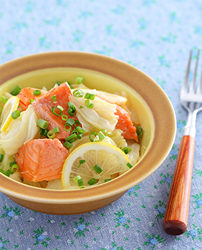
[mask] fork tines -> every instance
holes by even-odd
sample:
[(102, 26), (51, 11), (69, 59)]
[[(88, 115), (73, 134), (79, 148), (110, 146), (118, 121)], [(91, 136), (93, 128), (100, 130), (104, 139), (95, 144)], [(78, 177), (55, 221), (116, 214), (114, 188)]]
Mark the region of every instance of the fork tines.
[(193, 56), (193, 52), (191, 49), (187, 68), (187, 69), (183, 86), (182, 87), (180, 96), (182, 102), (190, 102), (197, 103), (197, 106), (200, 107), (200, 105), (202, 102), (202, 71), (201, 74), (200, 80), (199, 82), (197, 87), (197, 72), (199, 61), (200, 50), (197, 51), (196, 59), (195, 62), (195, 66), (194, 71), (193, 78), (191, 81), (190, 87), (189, 85), (189, 81), (191, 70), (191, 63)]

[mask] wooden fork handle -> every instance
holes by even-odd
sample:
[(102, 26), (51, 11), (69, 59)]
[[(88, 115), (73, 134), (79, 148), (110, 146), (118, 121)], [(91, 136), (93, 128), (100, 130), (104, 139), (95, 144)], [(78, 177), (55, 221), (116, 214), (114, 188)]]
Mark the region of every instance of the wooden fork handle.
[(182, 137), (179, 150), (176, 164), (173, 178), (169, 197), (165, 215), (163, 223), (163, 227), (166, 233), (173, 235), (178, 235), (182, 234), (186, 231), (187, 227), (188, 216), (189, 206), (190, 194), (192, 174), (193, 164), (194, 152), (195, 142), (195, 138), (188, 135)]

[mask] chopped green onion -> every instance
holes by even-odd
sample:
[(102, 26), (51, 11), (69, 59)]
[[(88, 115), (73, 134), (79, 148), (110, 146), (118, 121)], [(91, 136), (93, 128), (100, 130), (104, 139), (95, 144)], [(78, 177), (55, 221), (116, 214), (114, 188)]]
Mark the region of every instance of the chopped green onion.
[(76, 120), (75, 123), (75, 125), (81, 125), (80, 121), (78, 120)]
[(44, 129), (40, 128), (40, 135), (43, 136), (47, 136), (48, 130), (49, 129)]
[(31, 103), (35, 101), (34, 99), (31, 99), (30, 102)]
[(4, 175), (4, 172), (1, 168), (0, 170), (0, 173), (3, 173)]
[(99, 137), (100, 136), (96, 135), (93, 141), (96, 142), (100, 141)]
[(57, 108), (62, 111), (65, 109), (61, 106), (59, 105), (58, 105)]
[(74, 104), (70, 102), (68, 102), (68, 106), (70, 107), (73, 106), (74, 108)]
[(76, 97), (83, 97), (84, 94), (82, 90), (81, 89), (77, 89), (73, 91), (73, 95)]
[(68, 107), (68, 112), (70, 116), (74, 116), (76, 112), (76, 109), (71, 107), (69, 109)]
[(129, 161), (126, 165), (130, 168), (134, 167), (133, 166)]
[(64, 114), (61, 116), (62, 120), (67, 121), (68, 120), (68, 116)]
[[(57, 107), (52, 107), (51, 109), (52, 113), (58, 116), (61, 116), (62, 114), (62, 110), (61, 110)], [(55, 112), (55, 110), (59, 110), (60, 113), (59, 114)]]
[(11, 168), (11, 172), (15, 173), (16, 172), (19, 170), (19, 166), (17, 164), (13, 164)]
[(4, 154), (0, 154), (0, 162), (2, 162), (4, 158)]
[(96, 95), (95, 94), (87, 93), (86, 93), (84, 97), (86, 99), (94, 100)]
[(22, 89), (18, 86), (16, 86), (10, 93), (15, 96), (19, 94), (21, 90)]
[(19, 110), (15, 110), (14, 113), (13, 111), (11, 116), (13, 119), (17, 119), (20, 115), (20, 111)]
[(74, 105), (70, 102), (68, 102), (68, 107), (69, 105), (68, 112), (70, 116), (74, 116), (75, 112), (76, 114), (76, 109)]
[(95, 132), (91, 132), (89, 136), (90, 141), (93, 142), (95, 140), (90, 136), (93, 135), (96, 137), (97, 134)]
[(76, 80), (76, 84), (82, 84), (84, 80), (84, 78), (82, 77), (77, 77)]
[(127, 154), (131, 152), (131, 147), (124, 147), (123, 150), (124, 153)]
[(108, 134), (107, 129), (102, 129), (100, 130), (106, 137)]
[(85, 106), (90, 109), (92, 109), (94, 106), (93, 102), (92, 104), (90, 100), (91, 99), (87, 99), (86, 101), (85, 99)]
[[(71, 130), (71, 126), (70, 126), (66, 124), (64, 126), (64, 130), (66, 131), (70, 131)], [(68, 129), (65, 127), (70, 127)]]
[(71, 134), (78, 134), (78, 131), (75, 129), (74, 128), (71, 132)]
[(4, 175), (8, 176), (8, 177), (12, 174), (14, 173), (9, 170), (8, 169), (5, 173), (4, 171)]
[(16, 161), (13, 161), (9, 163), (9, 166), (12, 167), (12, 165), (16, 164)]
[(8, 99), (4, 96), (1, 96), (0, 99), (0, 101), (4, 103), (5, 104), (6, 103)]
[(81, 176), (77, 175), (79, 176), (74, 177), (73, 181), (76, 182), (80, 179), (81, 179)]
[(112, 181), (111, 180), (111, 179), (105, 179), (104, 182)]
[(77, 136), (76, 134), (73, 134), (68, 137), (64, 139), (67, 141), (69, 141), (78, 137)]
[(73, 126), (75, 122), (72, 118), (69, 118), (66, 122), (65, 124), (69, 126)]
[(80, 126), (76, 126), (76, 130), (80, 133), (83, 134), (85, 132), (84, 129), (83, 130)]
[(99, 140), (102, 141), (105, 137), (105, 136), (100, 130), (98, 133)]
[(79, 179), (78, 182), (78, 186), (84, 186), (83, 181), (83, 179)]
[(99, 181), (99, 179), (92, 178), (92, 179), (88, 181), (89, 186), (90, 185), (93, 185)]
[(45, 119), (40, 119), (37, 121), (37, 125), (39, 128), (46, 129), (48, 127), (49, 123), (50, 122), (43, 120)]
[(76, 139), (72, 139), (68, 141), (71, 143), (74, 143), (72, 142), (76, 141)]
[(34, 90), (33, 95), (35, 95), (36, 96), (41, 95), (41, 90)]
[(80, 160), (78, 167), (79, 168), (84, 162), (85, 164), (85, 160)]
[(60, 83), (62, 82), (58, 81), (55, 83), (59, 86), (62, 84)]
[(98, 174), (100, 174), (103, 170), (97, 163), (93, 168), (96, 172)]
[(56, 95), (53, 95), (52, 98), (53, 101), (56, 101)]
[(48, 130), (47, 136), (50, 140), (51, 139), (55, 138), (55, 132), (51, 130), (49, 132)]
[(69, 105), (68, 112), (70, 116), (74, 116), (75, 112), (76, 114), (76, 109), (73, 103), (69, 102), (68, 103), (68, 107)]
[(0, 109), (0, 115), (2, 112), (3, 108), (1, 106)]
[(60, 131), (58, 127), (54, 127), (53, 130), (55, 133), (59, 133)]
[(138, 136), (142, 135), (143, 134), (143, 130), (142, 127), (138, 126), (136, 129), (136, 132)]
[(77, 138), (80, 139), (82, 138), (83, 134), (79, 133), (78, 135), (77, 133)]
[(81, 106), (78, 108), (81, 109), (85, 107)]
[(69, 149), (73, 146), (70, 142), (66, 141), (64, 144), (65, 147)]

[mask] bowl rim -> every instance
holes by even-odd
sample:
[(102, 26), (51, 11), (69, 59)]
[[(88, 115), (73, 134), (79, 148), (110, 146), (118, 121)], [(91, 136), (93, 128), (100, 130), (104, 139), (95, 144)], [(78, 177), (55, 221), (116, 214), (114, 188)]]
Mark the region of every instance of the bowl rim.
[[(102, 199), (125, 192), (129, 189), (141, 182), (157, 170), (166, 158), (170, 151), (174, 142), (176, 133), (176, 119), (174, 110), (171, 102), (166, 94), (163, 90), (153, 79), (143, 72), (135, 67), (129, 64), (117, 59), (103, 55), (88, 52), (68, 51), (54, 51), (52, 52), (44, 52), (26, 56), (15, 59), (0, 65), (0, 73), (1, 71), (0, 84), (1, 84), (19, 75), (33, 71), (48, 68), (66, 67), (71, 68), (73, 67), (85, 69), (89, 69), (100, 72), (113, 77), (125, 83), (134, 89), (134, 87), (130, 81), (131, 77), (143, 78), (147, 87), (150, 87), (151, 95), (147, 92), (143, 92), (139, 85), (135, 90), (145, 101), (149, 107), (153, 115), (155, 125), (154, 132), (154, 137), (149, 149), (145, 155), (137, 165), (129, 171), (124, 174), (125, 178), (122, 178), (123, 175), (107, 183), (81, 190), (50, 190), (33, 187), (13, 180), (6, 176), (0, 173), (0, 191), (9, 196), (31, 201), (45, 203), (53, 202), (57, 204), (66, 204), (79, 203)], [(153, 167), (145, 173), (142, 173), (141, 169), (144, 165), (151, 164), (152, 161)], [(154, 97), (159, 99), (158, 102), (163, 104), (161, 108), (154, 105)], [(139, 177), (134, 182), (133, 178), (137, 173)], [(151, 149), (161, 149), (161, 154)], [(169, 135), (165, 133), (166, 129), (165, 127), (169, 128)], [(126, 79), (123, 75), (127, 73)], [(68, 59), (73, 59), (69, 63)], [(161, 112), (162, 118), (158, 113)], [(119, 73), (116, 72), (119, 68)]]

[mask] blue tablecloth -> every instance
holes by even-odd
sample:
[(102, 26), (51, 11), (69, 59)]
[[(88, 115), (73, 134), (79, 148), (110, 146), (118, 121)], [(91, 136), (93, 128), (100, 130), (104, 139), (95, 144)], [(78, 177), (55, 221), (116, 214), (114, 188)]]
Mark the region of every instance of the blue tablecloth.
[(187, 232), (180, 236), (171, 236), (166, 234), (161, 226), (164, 216), (181, 137), (183, 136), (182, 129), (187, 119), (187, 113), (181, 106), (179, 100), (179, 91), (184, 78), (190, 49), (199, 49), (202, 44), (202, 0), (196, 0), (129, 0), (125, 1), (117, 0), (76, 0), (72, 1), (62, 0), (9, 0), (0, 0), (0, 64), (19, 57), (36, 53), (50, 51), (87, 51), (105, 55), (116, 58), (133, 65), (151, 76), (164, 90), (169, 97), (175, 109), (177, 121), (177, 135), (171, 152), (159, 169), (143, 182), (127, 191), (127, 193), (114, 203), (97, 211), (79, 215), (65, 216), (48, 215), (34, 212), (18, 205), (0, 193), (0, 249), (36, 250), (41, 249), (62, 250), (66, 249), (121, 250), (143, 249), (196, 250), (202, 249), (202, 152), (202, 114), (198, 114), (196, 143), (188, 226)]

